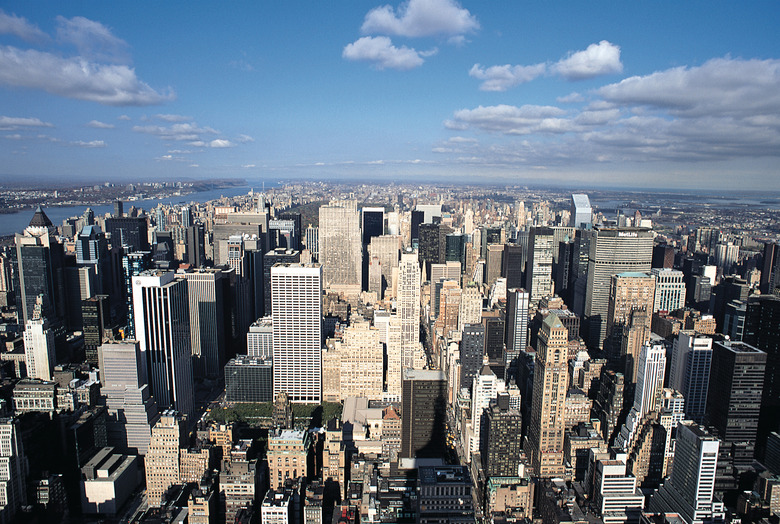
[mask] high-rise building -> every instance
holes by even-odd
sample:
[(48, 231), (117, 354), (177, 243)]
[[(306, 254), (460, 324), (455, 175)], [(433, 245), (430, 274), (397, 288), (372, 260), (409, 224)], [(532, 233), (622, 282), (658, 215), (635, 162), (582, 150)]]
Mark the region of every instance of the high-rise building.
[(589, 228), (592, 223), (592, 210), (588, 195), (584, 194), (572, 194), (571, 198), (570, 225), (576, 228)]
[(133, 293), (135, 333), (146, 363), (148, 382), (151, 387), (151, 392), (159, 406), (164, 409), (175, 409), (188, 417), (191, 423), (194, 417), (194, 390), (187, 283), (184, 279), (174, 279), (174, 272), (149, 271), (133, 277)]
[(654, 304), (652, 312), (662, 311), (671, 312), (684, 307), (686, 295), (686, 290), (682, 271), (665, 268), (659, 268), (655, 267), (650, 271), (655, 278), (655, 285)]
[(24, 338), (26, 368), (28, 377), (35, 378), (47, 381), (51, 380), (56, 360), (56, 354), (54, 336), (53, 330), (50, 327), (46, 318), (35, 318), (35, 314), (25, 325)]
[(158, 507), (164, 502), (163, 497), (170, 486), (180, 483), (180, 448), (186, 447), (186, 422), (178, 412), (168, 410), (163, 412), (151, 431), (151, 439), (148, 452), (145, 457), (146, 483), (146, 489), (148, 504), (153, 507)]
[(122, 256), (122, 272), (124, 283), (124, 287), (125, 307), (127, 314), (126, 320), (125, 333), (128, 338), (135, 338), (134, 312), (133, 293), (133, 286), (134, 278), (143, 272), (150, 269), (152, 264), (151, 252), (150, 251), (138, 252), (124, 253)]
[(258, 318), (251, 326), (247, 334), (247, 355), (255, 357), (260, 357), (268, 360), (272, 360), (273, 350), (273, 321), (271, 317)]
[(384, 234), (385, 211), (383, 207), (364, 207), (361, 211), (362, 223), (361, 221), (362, 241), (363, 245), (367, 246), (371, 243), (373, 238), (378, 237)]
[(402, 369), (413, 367), (414, 357), (420, 344), (420, 308), (421, 272), (416, 253), (403, 253), (399, 264), (398, 277), (397, 304), (397, 311), (401, 321)]
[(106, 219), (106, 233), (108, 234), (112, 247), (122, 247), (127, 246), (127, 251), (149, 251), (150, 247), (148, 235), (148, 221), (147, 217), (141, 217), (119, 216)]
[(368, 250), (369, 255), (378, 259), (381, 270), (381, 284), (384, 296), (395, 297), (395, 289), (393, 276), (399, 266), (399, 258), (401, 246), (401, 237), (397, 235), (380, 235), (372, 238)]
[(563, 474), (564, 468), (563, 454), (564, 432), (564, 409), (568, 378), (568, 332), (555, 314), (549, 314), (545, 320), (539, 334), (539, 341), (534, 369), (531, 419), (529, 423), (528, 446), (523, 448), (529, 452), (532, 466), (536, 474), (542, 477), (551, 477)]
[(508, 358), (513, 358), (519, 355), (519, 352), (525, 351), (528, 344), (528, 317), (529, 301), (530, 297), (528, 292), (524, 289), (510, 288), (507, 294), (506, 340), (507, 352)]
[(484, 413), (485, 418), (484, 431), (482, 438), (483, 445), (481, 451), (484, 471), (487, 477), (514, 477), (518, 475), (518, 469), (521, 461), (522, 447), (521, 431), (522, 427), (522, 418), (519, 410), (510, 406), (510, 396), (506, 393), (499, 393), (495, 399)]
[(471, 460), (472, 454), (479, 451), (482, 447), (482, 426), (483, 428), (485, 410), (489, 408), (491, 401), (495, 399), (499, 392), (504, 391), (505, 387), (504, 381), (496, 377), (495, 373), (491, 370), (490, 366), (485, 363), (480, 372), (474, 379), (472, 389), (472, 396), (471, 423), (472, 431), (467, 452), (467, 460)]
[(110, 320), (109, 297), (106, 295), (97, 295), (84, 300), (81, 307), (82, 313), (83, 336), (86, 361), (94, 366), (98, 366), (98, 348), (103, 342), (107, 330), (107, 326)]
[(98, 349), (101, 386), (101, 392), (107, 411), (107, 419), (106, 424), (108, 444), (121, 450), (146, 455), (149, 446), (151, 430), (159, 415), (157, 405), (151, 394), (147, 379), (145, 361), (137, 341), (105, 342)]
[(401, 456), (409, 458), (420, 457), (442, 457), (446, 455), (445, 434), (447, 383), (445, 374), (441, 371), (404, 369), (402, 392), (402, 443)]
[(322, 396), (322, 309), (323, 269), (320, 264), (277, 264), (271, 268), (271, 285), (273, 329), (273, 354), (274, 398), (281, 392), (287, 393), (293, 402), (320, 403)]
[(712, 356), (712, 338), (692, 331), (681, 330), (673, 343), (670, 365), (669, 386), (681, 392), (685, 400), (685, 413), (688, 418), (702, 424), (706, 411)]
[(476, 284), (470, 283), (464, 287), (461, 296), (460, 308), (458, 318), (458, 331), (463, 331), (466, 324), (476, 324), (480, 323), (482, 315), (483, 297), (481, 290)]
[(462, 331), (462, 337), (460, 345), (460, 384), (462, 388), (466, 388), (470, 390), (474, 379), (477, 375), (483, 362), (485, 333), (485, 326), (479, 323), (465, 325)]
[(491, 244), (487, 246), (486, 259), (486, 268), (485, 283), (491, 287), (502, 274), (503, 264), (504, 244)]
[[(587, 247), (587, 269), (584, 289), (575, 285), (575, 298), (574, 311), (583, 317), (586, 339), (589, 348), (602, 349), (607, 333), (606, 324), (609, 307), (610, 283), (613, 275), (628, 272), (650, 272), (651, 264), (653, 237), (652, 231), (641, 228), (619, 228), (597, 227), (592, 231), (583, 233), (583, 237), (588, 236), (586, 241), (581, 242), (581, 247)], [(577, 295), (578, 288), (584, 295), (584, 300), (578, 300)], [(577, 310), (580, 303), (584, 309)]]
[(677, 426), (674, 466), (670, 477), (650, 499), (648, 509), (653, 512), (677, 513), (686, 524), (703, 524), (707, 522), (725, 521), (725, 513), (723, 503), (715, 499), (714, 493), (719, 443), (717, 438), (709, 434), (702, 428), (690, 422), (685, 422)]
[(775, 288), (780, 287), (780, 244), (773, 242), (768, 242), (764, 245), (763, 256), (763, 265), (761, 273), (760, 288), (761, 293), (767, 295), (773, 294)]
[(507, 279), (507, 288), (519, 288), (523, 286), (523, 275), (525, 268), (525, 259), (527, 247), (516, 243), (506, 243), (504, 247), (502, 275)]
[(49, 322), (62, 321), (66, 318), (66, 307), (63, 246), (56, 239), (54, 226), (39, 206), (23, 234), (16, 234), (15, 239), (19, 285), (16, 302), (22, 313), (20, 321), (25, 323), (32, 318), (33, 310), (39, 295), (43, 295), (56, 318), (50, 318)]
[(319, 210), (319, 260), (322, 266), (324, 285), (326, 289), (355, 295), (359, 294), (362, 283), (362, 253), (359, 215), (354, 200), (342, 203), (332, 202), (326, 206), (321, 206)]
[(675, 250), (673, 246), (665, 244), (662, 244), (653, 246), (652, 269), (672, 269), (674, 266)]
[(278, 263), (287, 264), (296, 263), (300, 263), (300, 252), (293, 250), (281, 248), (277, 248), (266, 253), (263, 257), (263, 301), (264, 307), (262, 315), (267, 316), (271, 316), (272, 312), (271, 289), (271, 268)]
[(28, 464), (24, 453), (21, 436), (19, 432), (19, 425), (16, 419), (10, 418), (0, 418), (0, 474), (3, 478), (0, 482), (0, 522), (5, 523), (13, 522), (16, 515), (27, 503), (27, 486)]
[(464, 466), (424, 466), (419, 468), (418, 484), (417, 519), (418, 524), (432, 524), (446, 522), (475, 522), (475, 517), (473, 503), (474, 498), (472, 492), (473, 487), (468, 468)]
[(273, 398), (273, 387), (272, 364), (271, 360), (260, 357), (240, 355), (228, 361), (224, 368), (225, 386), (225, 402), (271, 402)]
[(226, 274), (220, 269), (202, 268), (195, 271), (179, 273), (187, 283), (191, 345), (194, 373), (198, 376), (213, 379), (219, 378), (224, 366), (230, 322), (230, 308), (226, 303), (226, 299), (229, 295), (227, 288), (229, 284)]
[(725, 340), (713, 342), (711, 371), (705, 418), (705, 422), (726, 445), (732, 446), (732, 457), (736, 466), (748, 467), (753, 458), (758, 426), (767, 357), (766, 353), (746, 343)]
[(305, 241), (306, 249), (308, 249), (314, 261), (319, 261), (319, 232), (318, 227), (310, 226), (306, 230), (305, 237)]
[(632, 314), (639, 310), (647, 313), (642, 317), (645, 329), (643, 339), (633, 346), (637, 351), (649, 337), (654, 301), (655, 277), (648, 273), (640, 272), (624, 272), (612, 276), (611, 281), (607, 312), (606, 333), (608, 339), (605, 343), (608, 361), (616, 363), (622, 360), (621, 367), (626, 369), (626, 380), (635, 381), (635, 369), (639, 354), (621, 355), (623, 332), (629, 327)]
[(187, 262), (194, 267), (198, 268), (206, 266), (205, 237), (205, 229), (203, 224), (195, 224), (186, 228), (186, 246)]
[(553, 294), (553, 283), (552, 272), (553, 262), (554, 232), (552, 228), (546, 227), (531, 227), (528, 243), (528, 256), (526, 274), (525, 289), (529, 291), (531, 303), (536, 303), (542, 298)]
[(424, 264), (426, 269), (426, 274), (430, 275), (430, 265), (436, 263), (446, 263), (446, 239), (447, 235), (453, 232), (452, 228), (444, 224), (438, 223), (426, 223), (419, 226), (419, 246), (418, 255), (420, 264)]

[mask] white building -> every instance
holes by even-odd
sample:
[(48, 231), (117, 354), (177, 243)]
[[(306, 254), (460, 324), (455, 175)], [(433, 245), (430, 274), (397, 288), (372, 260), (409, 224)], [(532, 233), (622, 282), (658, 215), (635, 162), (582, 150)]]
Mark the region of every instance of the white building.
[(670, 365), (669, 387), (679, 390), (685, 398), (685, 411), (687, 418), (702, 423), (704, 418), (707, 402), (712, 354), (712, 338), (692, 331), (681, 330), (674, 341)]
[(322, 312), (323, 268), (318, 264), (291, 264), (278, 264), (271, 268), (271, 281), (273, 328), (273, 394), (275, 399), (280, 392), (286, 392), (293, 402), (312, 403), (320, 403), (322, 399)]
[(40, 318), (38, 319), (31, 319), (26, 322), (24, 334), (25, 358), (28, 377), (44, 380), (51, 380), (56, 359), (54, 335), (45, 319)]
[(662, 268), (652, 268), (651, 273), (656, 277), (654, 305), (653, 312), (662, 311), (672, 312), (685, 306), (686, 290), (682, 272), (677, 270)]
[(257, 320), (251, 325), (247, 334), (247, 352), (249, 356), (260, 357), (268, 360), (272, 360), (273, 350), (273, 321), (272, 317), (265, 317)]

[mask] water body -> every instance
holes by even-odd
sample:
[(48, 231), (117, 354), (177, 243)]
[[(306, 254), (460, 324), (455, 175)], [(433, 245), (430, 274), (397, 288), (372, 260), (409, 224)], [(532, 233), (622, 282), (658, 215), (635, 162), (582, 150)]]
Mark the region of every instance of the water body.
[[(165, 205), (182, 205), (192, 202), (203, 203), (223, 197), (231, 197), (248, 194), (251, 186), (239, 186), (228, 188), (218, 189), (194, 193), (162, 199), (156, 199), (129, 201), (124, 201), (124, 209), (126, 213), (131, 206), (149, 211), (161, 203)], [(70, 217), (83, 215), (87, 207), (91, 207), (96, 217), (105, 215), (107, 213), (113, 213), (113, 204), (98, 206), (58, 206), (50, 207), (42, 206), (45, 212), (55, 226), (60, 226), (63, 220)], [(0, 214), (0, 236), (5, 236), (20, 233), (27, 227), (35, 211), (28, 209), (17, 213)], [(255, 192), (260, 192), (259, 187), (254, 187)]]

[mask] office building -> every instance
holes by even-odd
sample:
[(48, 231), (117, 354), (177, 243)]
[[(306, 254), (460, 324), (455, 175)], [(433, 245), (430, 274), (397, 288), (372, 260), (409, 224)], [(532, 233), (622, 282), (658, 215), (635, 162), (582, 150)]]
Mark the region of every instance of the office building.
[(0, 474), (2, 474), (2, 481), (0, 481), (0, 522), (5, 523), (13, 522), (16, 516), (27, 503), (27, 487), (28, 463), (24, 453), (21, 436), (19, 432), (19, 424), (15, 418), (0, 418)]
[(145, 357), (141, 352), (138, 342), (130, 340), (103, 343), (98, 349), (101, 386), (101, 392), (107, 411), (107, 419), (106, 423), (108, 443), (119, 450), (144, 455), (148, 452), (151, 435), (151, 429), (159, 416), (157, 404), (152, 396), (147, 381)]
[(475, 522), (472, 489), (472, 481), (468, 469), (464, 466), (424, 466), (419, 468), (417, 487), (418, 492), (417, 511), (417, 523), (422, 524), (432, 524), (445, 522), (452, 523), (460, 523)]
[(402, 369), (414, 367), (414, 357), (420, 345), (419, 331), (420, 327), (420, 307), (421, 273), (420, 266), (415, 253), (403, 253), (399, 264), (398, 275), (397, 306), (397, 313), (401, 320)]
[(114, 447), (104, 447), (81, 468), (81, 509), (84, 514), (101, 514), (109, 516), (115, 516), (138, 486), (139, 472), (139, 460), (137, 455), (126, 455), (114, 452)]
[(318, 262), (319, 258), (319, 232), (318, 227), (310, 226), (306, 228), (305, 239), (305, 244), (306, 248), (311, 254), (313, 260)]
[(371, 257), (375, 257), (378, 260), (381, 271), (381, 285), (384, 296), (389, 297), (395, 297), (396, 294), (393, 275), (398, 272), (401, 244), (401, 237), (397, 235), (382, 235), (373, 237), (369, 245), (368, 252)]
[(719, 443), (717, 438), (709, 434), (702, 428), (690, 422), (684, 422), (677, 427), (676, 446), (673, 469), (670, 477), (650, 499), (648, 509), (653, 512), (678, 513), (685, 524), (702, 524), (709, 522), (726, 520), (723, 503), (715, 499), (714, 493)]
[(592, 224), (592, 210), (588, 195), (584, 194), (571, 194), (570, 225), (576, 228), (588, 229)]
[(531, 417), (527, 439), (528, 445), (523, 447), (529, 452), (532, 468), (541, 477), (552, 477), (562, 475), (564, 470), (563, 453), (565, 415), (564, 410), (568, 378), (568, 332), (555, 314), (550, 314), (545, 320), (539, 334), (539, 346), (537, 350), (534, 373)]
[(180, 482), (180, 448), (186, 448), (186, 422), (180, 413), (170, 410), (165, 410), (152, 429), (149, 448), (145, 457), (146, 489), (148, 504), (153, 507), (159, 507), (165, 502), (164, 495), (170, 487)]
[(188, 226), (185, 234), (186, 240), (186, 259), (189, 264), (197, 269), (205, 266), (207, 260), (205, 246), (205, 229), (203, 224), (196, 224)]
[(726, 445), (732, 446), (732, 456), (736, 467), (748, 467), (753, 459), (754, 450), (758, 427), (767, 357), (766, 353), (746, 343), (725, 340), (713, 342), (710, 380), (705, 417), (705, 422)]
[(109, 297), (106, 295), (95, 295), (83, 301), (81, 306), (85, 357), (88, 363), (96, 367), (99, 365), (98, 353), (98, 348), (103, 342), (109, 333), (107, 326), (110, 319), (110, 312)]
[(127, 252), (149, 251), (151, 247), (149, 243), (148, 228), (148, 221), (147, 217), (142, 217), (118, 216), (106, 219), (105, 223), (108, 236), (112, 247), (125, 247)]
[(179, 274), (187, 283), (188, 304), (190, 328), (191, 347), (194, 371), (197, 376), (212, 379), (218, 378), (224, 366), (230, 329), (231, 309), (227, 303), (229, 295), (229, 276), (221, 269), (200, 269)]
[(271, 361), (273, 353), (273, 321), (271, 316), (258, 319), (251, 325), (247, 334), (247, 355), (255, 357), (260, 357)]
[(471, 390), (472, 384), (474, 379), (477, 375), (483, 363), (485, 332), (485, 327), (480, 323), (468, 324), (464, 326), (460, 347), (460, 383), (461, 387)]
[(161, 409), (175, 409), (187, 417), (191, 423), (194, 416), (194, 388), (187, 283), (184, 279), (174, 279), (174, 272), (148, 271), (133, 278), (133, 299), (135, 334), (146, 362), (148, 383), (151, 387), (151, 393)]
[[(652, 316), (651, 312), (654, 304), (655, 277), (648, 273), (638, 272), (626, 272), (611, 276), (611, 287), (609, 296), (606, 327), (607, 338), (604, 345), (608, 361), (624, 369), (627, 381), (634, 382), (636, 378), (636, 366), (639, 356), (638, 352), (642, 345), (649, 339)], [(623, 341), (627, 331), (631, 328), (634, 323), (635, 333), (631, 344), (626, 344), (626, 352), (623, 351)], [(639, 316), (636, 312), (643, 312)]]
[(384, 235), (384, 231), (385, 211), (383, 207), (363, 207), (361, 210), (361, 222), (362, 242), (364, 246), (368, 246), (373, 241), (371, 239)]
[(39, 315), (34, 314), (32, 318), (26, 322), (25, 329), (23, 336), (24, 340), (26, 369), (28, 377), (44, 380), (51, 380), (56, 360), (56, 355), (54, 333), (50, 327), (47, 319), (43, 318)]
[(528, 247), (528, 255), (525, 284), (525, 288), (529, 293), (531, 302), (536, 303), (542, 298), (554, 294), (552, 272), (553, 264), (554, 232), (552, 228), (544, 227), (532, 227), (529, 234)]
[(401, 456), (406, 458), (425, 457), (442, 457), (446, 455), (445, 432), (447, 385), (445, 374), (441, 371), (404, 369), (402, 388), (402, 441)]
[(271, 287), (271, 269), (276, 263), (287, 264), (301, 263), (300, 253), (299, 251), (281, 248), (277, 248), (266, 253), (263, 257), (263, 281), (262, 285), (263, 293), (263, 315), (269, 318), (272, 314)]
[(277, 430), (269, 434), (267, 456), (269, 471), (269, 481), (273, 489), (284, 485), (286, 480), (290, 479), (294, 480), (307, 476), (308, 456), (312, 444), (310, 435), (308, 431), (298, 430)]
[(347, 294), (356, 295), (360, 293), (362, 282), (362, 252), (359, 215), (354, 200), (341, 203), (332, 202), (328, 205), (319, 207), (319, 260), (322, 265), (323, 283), (326, 289)]
[(282, 391), (289, 395), (293, 402), (314, 403), (321, 403), (322, 389), (322, 359), (321, 355), (322, 333), (322, 308), (323, 268), (318, 264), (278, 264), (271, 268), (271, 286), (273, 318), (273, 352), (274, 398)]
[(453, 229), (446, 225), (439, 223), (426, 223), (419, 225), (419, 249), (418, 251), (419, 263), (424, 265), (427, 275), (430, 275), (430, 264), (440, 264), (446, 262), (446, 239), (447, 235), (453, 233)]
[(484, 421), (483, 415), (489, 407), (492, 400), (494, 400), (499, 393), (505, 390), (505, 384), (503, 380), (497, 378), (495, 374), (487, 363), (485, 363), (477, 376), (475, 376), (472, 387), (471, 429), (471, 437), (469, 441), (469, 446), (466, 459), (470, 461), (473, 457), (472, 455), (477, 452), (483, 447), (482, 436), (482, 429)]
[(273, 398), (273, 377), (271, 360), (261, 357), (240, 355), (228, 361), (224, 368), (225, 396), (225, 402), (271, 402)]
[[(602, 349), (607, 334), (606, 325), (609, 308), (609, 300), (612, 276), (627, 272), (650, 272), (651, 264), (653, 235), (650, 230), (639, 228), (619, 228), (597, 227), (590, 231), (584, 231), (581, 249), (587, 246), (587, 268), (584, 288), (578, 288), (575, 284), (575, 296), (574, 311), (583, 317), (586, 339), (589, 348)], [(581, 303), (583, 310), (578, 310)], [(578, 293), (583, 299), (577, 298)]]
[(484, 412), (485, 420), (481, 452), (484, 472), (487, 477), (517, 477), (522, 454), (522, 439), (521, 435), (522, 423), (522, 417), (519, 409), (510, 407), (510, 396), (506, 393), (498, 393), (496, 399), (491, 402), (489, 408)]
[(508, 359), (518, 356), (521, 351), (525, 351), (528, 344), (528, 332), (529, 316), (528, 312), (530, 297), (529, 293), (523, 289), (513, 288), (509, 288), (507, 294), (506, 339), (506, 343)]
[(682, 330), (674, 340), (671, 355), (669, 378), (669, 386), (681, 392), (685, 400), (685, 413), (688, 418), (702, 424), (706, 411), (712, 356), (712, 338), (692, 331)]
[(686, 291), (683, 272), (673, 269), (652, 267), (651, 273), (655, 278), (655, 289), (654, 304), (652, 312), (662, 311), (669, 312), (685, 307)]

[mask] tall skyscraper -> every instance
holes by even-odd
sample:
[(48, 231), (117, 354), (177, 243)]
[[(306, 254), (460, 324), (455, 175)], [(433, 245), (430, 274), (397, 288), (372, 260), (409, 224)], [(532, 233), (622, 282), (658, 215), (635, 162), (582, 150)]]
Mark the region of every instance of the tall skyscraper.
[(517, 477), (522, 451), (522, 439), (521, 435), (522, 419), (520, 411), (516, 408), (510, 406), (510, 396), (506, 393), (499, 393), (484, 414), (485, 418), (484, 431), (482, 438), (483, 445), (481, 451), (485, 475), (489, 477)]
[(157, 404), (163, 409), (175, 409), (188, 417), (189, 423), (194, 423), (194, 390), (187, 285), (184, 279), (174, 279), (174, 272), (148, 271), (133, 278), (133, 293), (135, 334), (146, 362), (148, 382)]
[(150, 251), (150, 246), (148, 236), (148, 222), (147, 217), (134, 217), (125, 216), (121, 217), (114, 217), (106, 219), (106, 232), (110, 238), (110, 242), (113, 247), (119, 247), (128, 246), (128, 251)]
[(341, 203), (333, 202), (326, 206), (321, 206), (319, 210), (319, 259), (322, 266), (324, 285), (325, 289), (356, 295), (360, 293), (362, 282), (362, 253), (359, 215), (354, 200)]
[(712, 338), (692, 331), (681, 330), (674, 341), (671, 356), (669, 379), (669, 386), (681, 392), (685, 400), (685, 413), (688, 418), (702, 424), (706, 410), (712, 357)]
[(771, 295), (776, 287), (780, 286), (780, 244), (773, 242), (768, 242), (764, 245), (763, 256), (763, 265), (761, 273), (760, 288), (761, 293), (767, 295)]
[(554, 232), (552, 228), (544, 227), (531, 227), (528, 244), (528, 256), (526, 274), (525, 289), (529, 291), (531, 303), (536, 303), (542, 298), (553, 294), (553, 279), (552, 279)]
[(419, 247), (418, 254), (420, 264), (425, 264), (426, 270), (426, 274), (430, 274), (430, 265), (436, 263), (446, 263), (446, 239), (447, 235), (453, 232), (452, 228), (446, 225), (439, 223), (426, 223), (419, 226)]
[(361, 220), (362, 242), (364, 246), (368, 246), (371, 242), (373, 238), (380, 236), (384, 234), (384, 207), (364, 207), (361, 211), (362, 222)]
[(110, 320), (109, 297), (106, 295), (95, 295), (83, 301), (81, 306), (85, 355), (86, 360), (94, 366), (98, 366), (98, 348), (103, 342)]
[(402, 398), (402, 443), (401, 456), (410, 458), (419, 457), (442, 457), (446, 455), (445, 440), (446, 406), (447, 388), (446, 375), (441, 371), (404, 369), (403, 373)]
[(519, 288), (523, 286), (523, 275), (525, 268), (525, 261), (526, 251), (522, 245), (515, 243), (506, 243), (504, 247), (502, 275), (507, 278), (507, 288)]
[(229, 285), (228, 279), (221, 269), (202, 268), (195, 271), (179, 273), (187, 283), (191, 345), (193, 360), (193, 370), (196, 376), (214, 379), (219, 378), (226, 361), (226, 352), (230, 321), (230, 307), (225, 303), (230, 293), (226, 290)]
[(564, 468), (563, 446), (564, 442), (564, 412), (565, 400), (568, 383), (568, 332), (556, 315), (552, 313), (547, 316), (540, 330), (534, 372), (531, 419), (529, 423), (528, 446), (523, 448), (529, 452), (532, 466), (536, 474), (542, 477), (551, 477), (563, 474)]
[(271, 268), (271, 285), (273, 329), (273, 351), (274, 399), (281, 393), (286, 393), (293, 402), (318, 403), (322, 400), (322, 312), (323, 270), (321, 264), (278, 264)]
[(380, 235), (382, 236), (373, 237), (369, 246), (368, 252), (370, 256), (378, 259), (381, 270), (381, 285), (385, 296), (395, 297), (395, 292), (393, 278), (393, 274), (398, 271), (401, 245), (401, 237), (397, 235)]
[(686, 295), (686, 290), (682, 271), (655, 267), (650, 271), (655, 278), (655, 289), (654, 304), (652, 312), (662, 311), (671, 312), (684, 307)]
[(263, 260), (263, 302), (264, 306), (262, 316), (272, 316), (271, 286), (271, 269), (275, 263), (280, 263), (287, 264), (300, 262), (300, 252), (295, 250), (279, 248), (264, 253)]
[(127, 312), (125, 333), (128, 338), (135, 338), (134, 310), (133, 295), (133, 287), (134, 277), (151, 268), (151, 252), (147, 251), (141, 252), (134, 252), (122, 254), (122, 273), (125, 285), (124, 289), (126, 313)]
[(719, 443), (717, 438), (709, 434), (702, 428), (689, 421), (677, 425), (676, 447), (674, 455), (674, 465), (670, 477), (650, 499), (648, 509), (653, 512), (678, 513), (686, 524), (700, 524), (725, 520), (725, 513), (723, 503), (715, 499), (714, 493)]
[(725, 340), (713, 342), (712, 361), (705, 422), (726, 445), (732, 446), (732, 457), (736, 466), (748, 467), (753, 458), (761, 404), (767, 355), (762, 351), (746, 343)]
[(103, 344), (98, 348), (101, 388), (101, 392), (108, 414), (106, 426), (109, 445), (142, 455), (146, 455), (150, 442), (151, 428), (159, 417), (157, 405), (151, 394), (147, 380), (145, 361), (137, 341), (110, 342)]
[(24, 339), (26, 368), (28, 377), (35, 378), (47, 381), (51, 380), (56, 362), (56, 356), (54, 334), (45, 317), (38, 315), (35, 315), (25, 324)]
[(640, 272), (625, 272), (611, 276), (607, 314), (606, 333), (608, 339), (604, 347), (607, 353), (607, 358), (613, 363), (619, 363), (625, 371), (627, 381), (635, 382), (636, 376), (635, 369), (639, 354), (621, 355), (623, 333), (629, 326), (632, 315), (635, 311), (640, 310), (646, 313), (643, 317), (645, 330), (644, 339), (634, 346), (635, 350), (639, 350), (642, 344), (649, 339), (655, 288), (655, 277), (648, 273)]
[[(578, 288), (575, 284), (575, 313), (581, 314), (587, 337), (586, 341), (591, 349), (601, 349), (607, 334), (606, 326), (609, 304), (611, 276), (626, 272), (650, 272), (653, 242), (653, 235), (650, 230), (639, 228), (618, 228), (596, 227), (593, 231), (585, 232), (583, 236), (589, 236), (589, 240), (581, 242), (581, 247), (587, 247), (587, 262), (586, 285), (579, 291), (584, 293), (584, 300), (580, 302), (576, 296)], [(582, 304), (583, 310), (578, 312), (578, 304)]]
[(584, 194), (572, 194), (571, 199), (571, 208), (570, 215), (571, 225), (576, 228), (581, 228), (585, 229), (590, 227), (592, 223), (592, 210), (588, 195)]
[(413, 367), (414, 356), (420, 344), (419, 334), (420, 326), (420, 305), (421, 271), (416, 253), (402, 253), (399, 265), (397, 308), (398, 314), (401, 319), (402, 367), (406, 368)]
[(526, 350), (528, 343), (528, 314), (530, 296), (526, 290), (522, 289), (513, 288), (508, 290), (507, 297), (506, 340), (507, 351), (508, 357), (514, 358), (522, 351)]
[(186, 228), (186, 244), (187, 262), (196, 268), (205, 266), (206, 262), (205, 243), (205, 227), (201, 224), (195, 224)]

